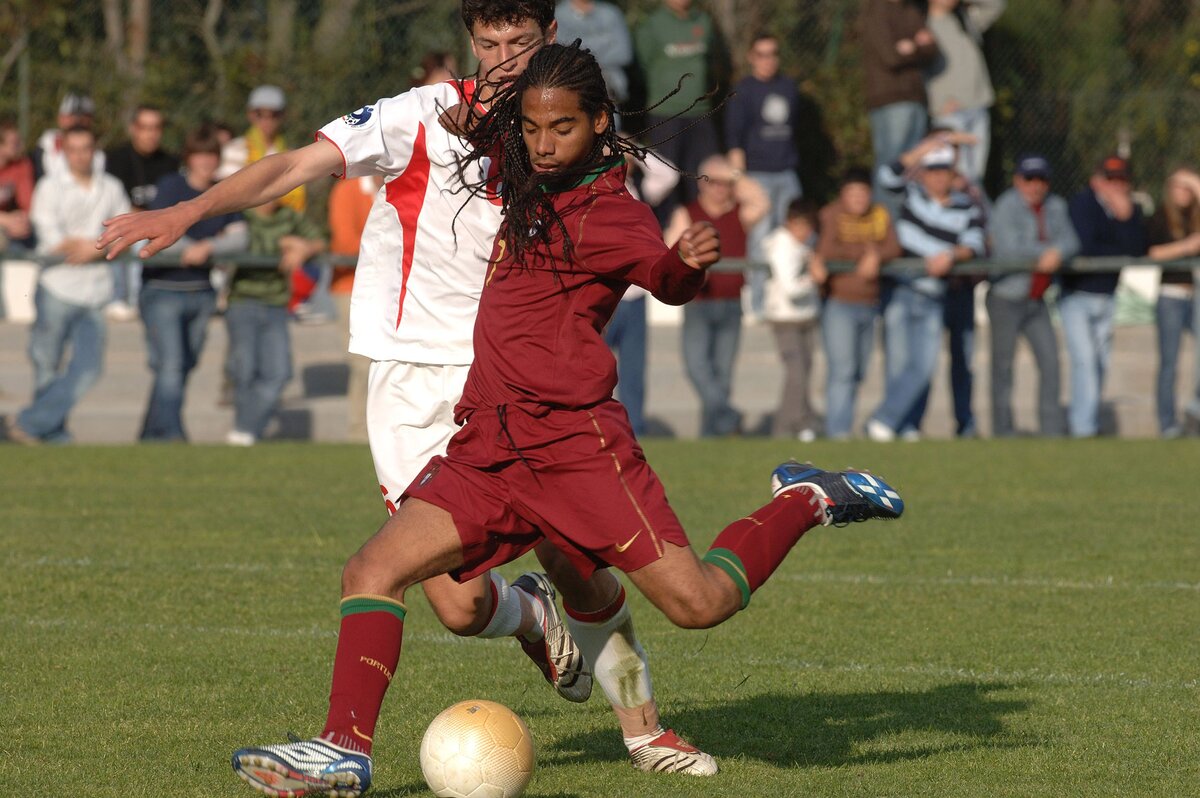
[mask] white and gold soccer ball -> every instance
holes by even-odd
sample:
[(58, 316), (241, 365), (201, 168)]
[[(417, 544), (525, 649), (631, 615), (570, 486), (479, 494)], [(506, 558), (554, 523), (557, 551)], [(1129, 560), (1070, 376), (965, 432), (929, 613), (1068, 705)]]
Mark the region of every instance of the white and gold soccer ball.
[(442, 798), (514, 798), (523, 792), (532, 777), (534, 758), (531, 734), (522, 719), (502, 704), (484, 700), (471, 700), (458, 703), (441, 712), (429, 725), (420, 746), (420, 764), (426, 781), (434, 794)]

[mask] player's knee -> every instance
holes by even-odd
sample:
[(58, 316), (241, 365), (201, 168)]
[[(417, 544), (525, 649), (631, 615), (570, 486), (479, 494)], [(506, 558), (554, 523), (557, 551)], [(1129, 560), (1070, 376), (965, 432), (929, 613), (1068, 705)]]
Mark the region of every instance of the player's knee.
[(441, 600), (436, 601), (430, 600), (431, 605), (440, 623), (450, 632), (461, 637), (475, 636), (486, 627), (488, 618), (480, 612), (480, 608), (474, 603), (469, 605)]
[(682, 628), (689, 629), (706, 629), (718, 624), (725, 618), (704, 594), (692, 591), (676, 593), (661, 609), (671, 622)]
[(349, 559), (344, 567), (342, 575), (342, 595), (372, 595), (393, 596), (402, 595), (407, 588), (411, 586), (411, 582), (386, 564), (375, 560), (360, 550)]

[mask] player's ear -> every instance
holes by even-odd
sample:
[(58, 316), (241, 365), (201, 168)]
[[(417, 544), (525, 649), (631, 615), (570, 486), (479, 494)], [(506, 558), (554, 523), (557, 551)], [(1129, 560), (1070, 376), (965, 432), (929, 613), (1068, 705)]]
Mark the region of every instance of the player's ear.
[(606, 131), (611, 121), (609, 113), (606, 109), (600, 109), (593, 119), (593, 130), (596, 135), (601, 135)]
[(544, 30), (544, 44), (552, 44), (556, 42), (557, 38), (557, 30), (558, 32), (557, 20), (553, 20)]

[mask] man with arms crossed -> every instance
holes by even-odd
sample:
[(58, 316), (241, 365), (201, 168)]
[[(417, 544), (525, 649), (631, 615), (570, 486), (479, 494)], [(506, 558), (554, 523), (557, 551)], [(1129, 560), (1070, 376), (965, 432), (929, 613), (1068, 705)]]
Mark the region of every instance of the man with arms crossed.
[[(457, 427), (452, 417), (473, 358), (472, 333), (487, 262), (501, 218), (499, 201), (462, 193), (457, 159), (467, 146), (438, 121), (448, 110), (469, 103), (484, 110), (493, 94), (516, 78), (537, 48), (555, 39), (552, 0), (464, 0), (461, 11), (480, 65), (476, 79), (421, 87), (363, 108), (325, 125), (310, 146), (261, 159), (192, 201), (162, 211), (112, 219), (97, 245), (113, 256), (139, 240), (150, 240), (137, 254), (145, 258), (166, 247), (197, 219), (261, 204), (328, 173), (347, 179), (380, 172), (388, 177), (367, 221), (351, 305), (351, 351), (372, 359), (368, 395), (368, 435), (379, 482), (390, 513), (429, 457), (442, 453)], [(660, 726), (644, 651), (633, 634), (631, 617), (618, 579), (603, 569), (585, 580), (554, 547), (542, 545), (536, 551), (563, 595), (570, 635), (555, 609), (553, 588), (539, 575), (525, 575), (511, 586), (495, 571), (462, 585), (443, 575), (422, 583), (425, 593), (442, 623), (456, 634), (489, 637), (515, 636), (563, 697), (580, 702), (591, 692), (585, 657), (617, 713), (635, 768), (709, 776), (718, 770), (714, 761)], [(373, 724), (354, 739), (328, 739), (323, 754), (332, 762), (342, 757), (341, 749), (370, 753)], [(254, 782), (253, 765), (234, 762), (241, 776)], [(311, 761), (284, 764), (295, 771), (313, 766)], [(354, 616), (343, 606), (343, 623)]]

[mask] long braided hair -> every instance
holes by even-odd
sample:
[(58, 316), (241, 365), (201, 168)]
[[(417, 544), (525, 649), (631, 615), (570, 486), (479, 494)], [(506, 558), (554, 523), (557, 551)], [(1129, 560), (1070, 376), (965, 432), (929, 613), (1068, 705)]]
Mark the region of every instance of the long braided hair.
[[(571, 261), (573, 249), (568, 232), (553, 204), (553, 191), (569, 188), (628, 154), (644, 159), (647, 150), (617, 135), (613, 121), (614, 109), (596, 59), (576, 41), (570, 45), (549, 44), (541, 48), (530, 59), (525, 71), (509, 86), (496, 94), (487, 113), (477, 117), (468, 134), (469, 151), (458, 163), (463, 182), (473, 193), (487, 195), (487, 181), (468, 181), (465, 176), (467, 167), (485, 158), (497, 159), (501, 189), (503, 221), (500, 234), (506, 245), (506, 256), (518, 260), (552, 239), (555, 230), (562, 236), (565, 259)], [(577, 94), (580, 109), (593, 121), (602, 111), (608, 114), (609, 124), (596, 137), (592, 149), (580, 163), (547, 173), (534, 171), (522, 134), (522, 96), (530, 89), (564, 89)]]

